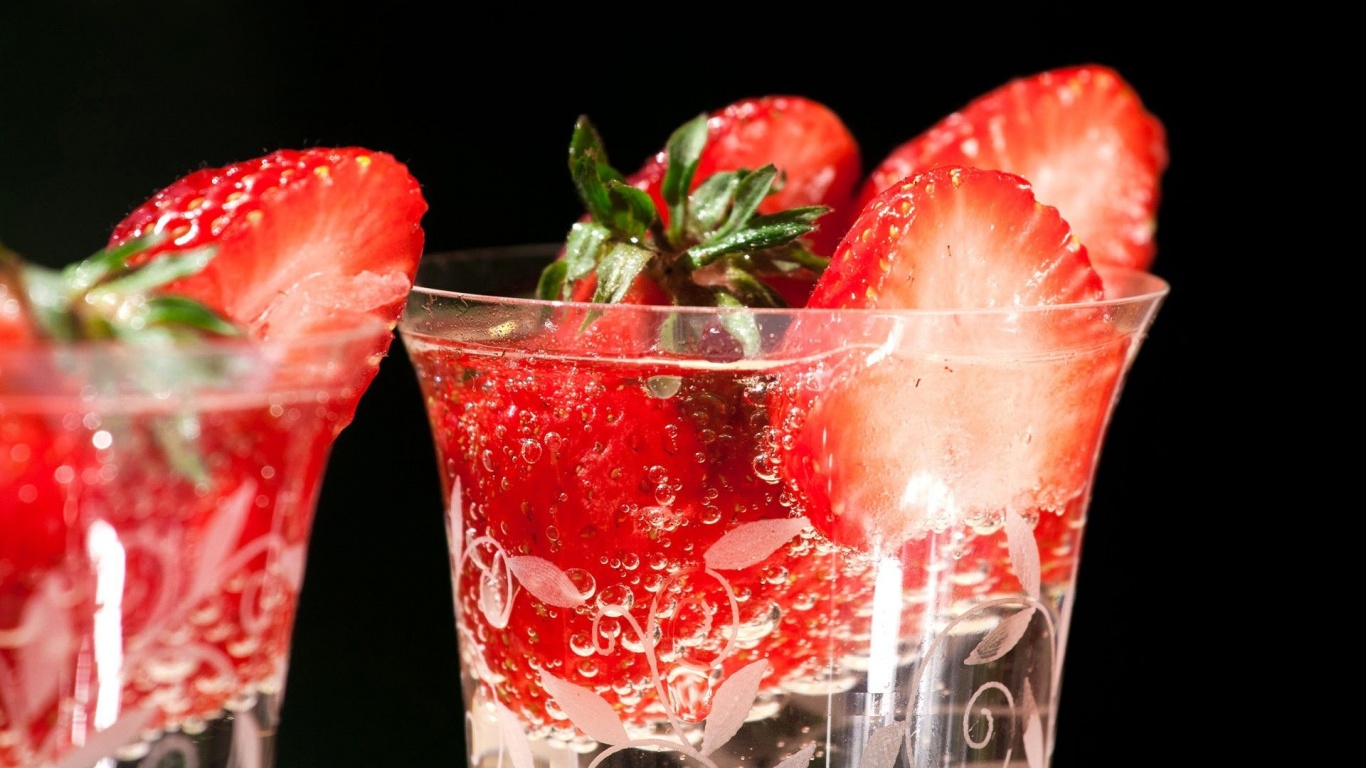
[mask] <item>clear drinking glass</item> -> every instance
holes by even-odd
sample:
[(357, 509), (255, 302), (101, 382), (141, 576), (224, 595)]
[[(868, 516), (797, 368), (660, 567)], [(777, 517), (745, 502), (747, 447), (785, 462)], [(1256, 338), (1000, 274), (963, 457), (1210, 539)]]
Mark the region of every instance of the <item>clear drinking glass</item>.
[(274, 763), (273, 750), (293, 624), (319, 485), (333, 440), (349, 420), (393, 334), (381, 322), (367, 318), (340, 322), (331, 330), (279, 345), (260, 346), (244, 341), (201, 342), (168, 348), (110, 343), (0, 348), (0, 768), (114, 768), (176, 766), (188, 768), (267, 768)]
[(1086, 510), (1102, 437), (1123, 381), (1168, 288), (1154, 275), (1106, 271), (1108, 301), (1058, 307), (967, 311), (733, 310), (554, 303), (526, 299), (553, 246), (428, 255), (398, 329), (424, 392), (445, 496), (470, 766), (694, 765), (722, 767), (1049, 765), (1062, 664)]

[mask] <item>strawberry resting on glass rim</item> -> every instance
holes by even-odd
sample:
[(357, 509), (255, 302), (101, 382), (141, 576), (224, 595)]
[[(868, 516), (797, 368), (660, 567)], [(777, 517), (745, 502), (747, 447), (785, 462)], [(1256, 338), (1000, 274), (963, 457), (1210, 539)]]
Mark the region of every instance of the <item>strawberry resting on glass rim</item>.
[(386, 153), (356, 147), (284, 150), (233, 165), (196, 171), (159, 192), (115, 227), (105, 250), (57, 271), (32, 264), (0, 246), (0, 768), (93, 764), (109, 756), (129, 761), (149, 755), (161, 733), (196, 737), (216, 722), (232, 719), (234, 750), (244, 750), (244, 734), (273, 731), (275, 711), (260, 723), (246, 716), (259, 697), (278, 694), (284, 683), (290, 639), (319, 483), (333, 440), (350, 421), (388, 348), (422, 250), (425, 200), (405, 166)]

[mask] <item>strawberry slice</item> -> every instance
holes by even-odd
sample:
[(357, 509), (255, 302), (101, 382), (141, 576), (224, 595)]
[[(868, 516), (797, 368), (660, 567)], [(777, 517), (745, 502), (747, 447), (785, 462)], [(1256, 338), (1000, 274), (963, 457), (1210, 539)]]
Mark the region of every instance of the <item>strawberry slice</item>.
[(1039, 200), (1059, 209), (1088, 249), (1093, 262), (1147, 270), (1155, 257), (1154, 235), (1160, 194), (1159, 183), (1169, 161), (1165, 130), (1159, 119), (1146, 110), (1133, 87), (1110, 68), (1088, 65), (1053, 70), (1014, 80), (980, 97), (892, 151), (870, 175), (859, 192), (856, 210), (860, 210), (888, 185), (939, 165), (960, 165), (1003, 170), (1029, 179)]
[[(814, 371), (799, 374), (774, 418), (792, 442), (782, 464), (817, 527), (837, 542), (857, 546), (897, 546), (949, 525), (1000, 526), (1004, 512), (1061, 514), (1084, 495), (1128, 344), (1121, 336), (1097, 334), (1098, 311), (1039, 312), (1031, 308), (1103, 299), (1102, 280), (1091, 267), (1085, 250), (1056, 209), (1038, 203), (1025, 179), (1000, 171), (941, 166), (892, 187), (875, 198), (855, 222), (811, 296), (810, 307), (948, 310), (1018, 308), (1020, 312), (927, 312), (905, 322), (891, 339), (872, 350), (843, 349)], [(816, 317), (810, 328), (797, 328), (791, 339), (817, 339), (827, 319)]]
[(111, 246), (153, 233), (170, 232), (174, 240), (148, 252), (147, 258), (165, 250), (214, 245), (218, 253), (203, 270), (165, 286), (164, 292), (195, 298), (263, 339), (304, 332), (327, 324), (331, 317), (354, 312), (372, 314), (393, 328), (402, 310), (425, 241), (420, 221), (427, 208), (419, 186), (406, 167), (389, 154), (356, 147), (285, 150), (229, 166), (196, 171), (165, 188), (127, 216), (112, 232)]

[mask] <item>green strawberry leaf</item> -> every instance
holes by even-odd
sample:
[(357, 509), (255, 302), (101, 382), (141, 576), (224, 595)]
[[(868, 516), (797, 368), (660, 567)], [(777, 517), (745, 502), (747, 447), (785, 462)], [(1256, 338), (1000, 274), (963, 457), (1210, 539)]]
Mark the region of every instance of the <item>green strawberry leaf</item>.
[[(755, 315), (749, 312), (721, 312), (719, 319), (722, 327), (741, 344), (743, 353), (747, 357), (752, 357), (760, 351), (760, 333)], [(735, 296), (725, 292), (718, 292), (716, 296), (717, 306), (723, 308), (743, 308), (748, 306)]]
[(693, 193), (685, 235), (701, 240), (708, 233), (716, 230), (724, 221), (733, 204), (740, 181), (740, 175), (736, 172), (720, 172), (703, 181)]
[(653, 199), (647, 193), (621, 181), (612, 181), (607, 184), (607, 190), (612, 213), (611, 227), (631, 241), (641, 239), (659, 218)]
[(626, 243), (616, 243), (604, 256), (597, 268), (597, 283), (593, 299), (594, 303), (617, 303), (624, 297), (636, 277), (649, 263), (654, 253), (650, 250)]
[(605, 149), (599, 133), (596, 128), (586, 116), (580, 116), (576, 122), (570, 145), (569, 156), (571, 169), (581, 157), (591, 157), (596, 161), (610, 167)]
[(566, 279), (570, 266), (567, 260), (561, 259), (550, 263), (542, 272), (539, 278), (535, 296), (540, 300), (551, 301), (561, 300), (568, 289), (569, 284)]
[(742, 306), (779, 308), (788, 306), (780, 294), (744, 268), (727, 262), (724, 270), (723, 279), (726, 290), (741, 302)]
[(683, 255), (694, 269), (704, 267), (723, 255), (735, 252), (750, 252), (787, 244), (811, 231), (815, 220), (829, 211), (829, 207), (819, 206), (789, 209), (775, 214), (755, 216), (743, 228), (720, 237), (715, 237), (690, 249)]
[(140, 320), (143, 326), (157, 326), (189, 329), (213, 335), (226, 336), (236, 336), (241, 334), (242, 330), (205, 306), (200, 302), (180, 296), (155, 296), (143, 302)]
[(68, 290), (69, 280), (60, 272), (33, 264), (23, 264), (22, 271), (25, 292), (35, 325), (43, 335), (56, 341), (63, 342), (73, 341), (79, 337), (76, 325), (76, 320), (71, 311), (71, 295)]
[(612, 203), (599, 171), (599, 163), (590, 152), (571, 159), (571, 173), (579, 196), (591, 218), (604, 225), (610, 226), (613, 218)]
[(707, 115), (703, 113), (687, 122), (672, 134), (666, 146), (668, 160), (661, 188), (661, 194), (669, 211), (670, 221), (666, 238), (669, 242), (677, 243), (681, 240), (687, 218), (688, 196), (707, 138)]
[(704, 243), (722, 240), (747, 225), (755, 214), (759, 205), (771, 191), (773, 182), (777, 175), (777, 168), (770, 164), (753, 172), (741, 173), (730, 212), (724, 224), (709, 236)]
[(122, 274), (92, 287), (85, 288), (88, 302), (96, 303), (112, 295), (137, 295), (158, 289), (175, 280), (195, 274), (203, 270), (216, 254), (216, 250), (213, 246), (172, 253), (164, 253), (135, 269), (122, 268)]

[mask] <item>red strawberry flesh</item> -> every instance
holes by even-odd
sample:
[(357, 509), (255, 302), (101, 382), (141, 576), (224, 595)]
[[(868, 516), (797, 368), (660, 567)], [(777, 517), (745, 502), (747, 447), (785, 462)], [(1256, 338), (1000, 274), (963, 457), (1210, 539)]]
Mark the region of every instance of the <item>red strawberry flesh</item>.
[(942, 166), (891, 187), (873, 200), (854, 224), (812, 295), (812, 307), (928, 310), (908, 319), (891, 340), (872, 350), (847, 349), (793, 388), (792, 403), (781, 413), (781, 431), (793, 437), (786, 470), (810, 505), (812, 522), (837, 541), (856, 546), (897, 546), (948, 525), (999, 526), (1003, 514), (1059, 513), (1085, 494), (1101, 434), (1129, 346), (1126, 336), (1095, 332), (1101, 311), (1061, 308), (1103, 298), (1102, 282), (1056, 209), (1037, 203), (1026, 181), (1009, 173)]
[(1086, 246), (1094, 262), (1147, 270), (1155, 257), (1156, 213), (1160, 196), (1159, 182), (1169, 162), (1165, 128), (1159, 119), (1147, 111), (1133, 87), (1110, 68), (1088, 65), (1053, 70), (1017, 79), (983, 95), (893, 151), (874, 169), (859, 191), (855, 210), (861, 210), (873, 197), (893, 183), (943, 164), (1004, 170), (1028, 179), (1040, 201), (1057, 208)]
[(332, 313), (352, 311), (373, 314), (392, 327), (398, 319), (424, 243), (420, 220), (427, 208), (417, 182), (392, 155), (358, 148), (285, 150), (229, 167), (196, 171), (166, 188), (128, 215), (113, 231), (111, 245), (156, 232), (171, 233), (176, 249), (212, 244), (220, 251), (203, 271), (167, 286), (166, 291), (195, 298), (250, 329), (256, 337), (269, 338), (322, 324)]

